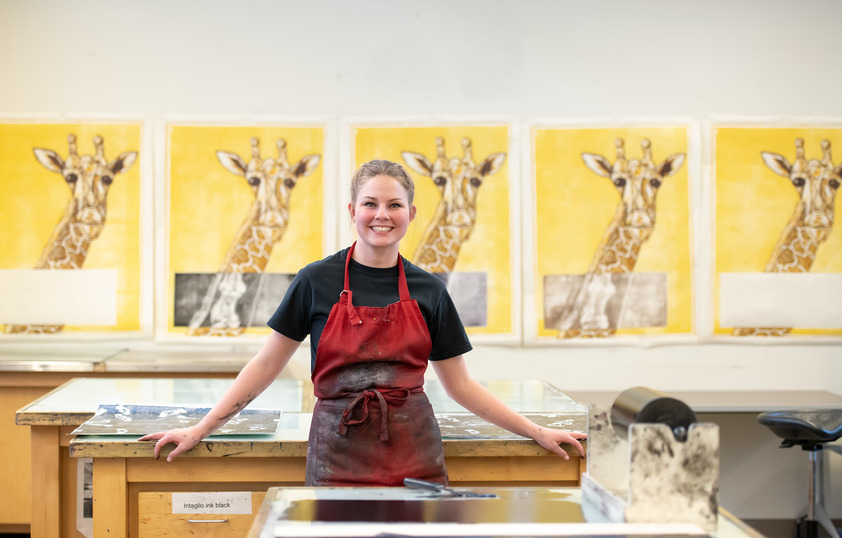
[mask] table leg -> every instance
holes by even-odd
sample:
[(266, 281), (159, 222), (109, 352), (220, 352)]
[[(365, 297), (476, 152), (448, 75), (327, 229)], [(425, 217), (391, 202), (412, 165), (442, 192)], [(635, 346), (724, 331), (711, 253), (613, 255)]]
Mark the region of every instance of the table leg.
[(107, 537), (111, 538), (128, 537), (128, 489), (125, 458), (96, 458), (93, 464), (93, 522), (94, 538)]
[(60, 486), (59, 482), (60, 472), (60, 457), (59, 428), (54, 426), (30, 426), (31, 444), (31, 478), (32, 482), (31, 515), (30, 533), (33, 538), (45, 538), (56, 537), (60, 535)]

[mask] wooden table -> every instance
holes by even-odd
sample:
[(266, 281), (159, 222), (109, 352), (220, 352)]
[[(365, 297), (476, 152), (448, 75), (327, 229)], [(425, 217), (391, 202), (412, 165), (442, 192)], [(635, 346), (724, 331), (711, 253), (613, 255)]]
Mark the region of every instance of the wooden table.
[[(0, 360), (0, 451), (3, 455), (0, 465), (0, 474), (6, 482), (0, 493), (0, 533), (29, 533), (33, 527), (38, 535), (48, 520), (57, 517), (56, 513), (33, 512), (32, 499), (32, 471), (42, 474), (40, 469), (31, 467), (32, 450), (43, 452), (40, 442), (33, 445), (30, 425), (26, 420), (16, 425), (16, 414), (23, 407), (76, 377), (180, 377), (233, 378), (253, 353), (211, 347), (189, 351), (128, 351), (117, 344), (105, 343), (87, 345), (81, 350), (61, 344), (11, 344), (4, 346)], [(65, 458), (67, 440), (62, 436)], [(66, 472), (75, 473), (75, 467), (71, 466)], [(285, 371), (283, 378), (294, 378)]]
[[(162, 491), (266, 491), (269, 487), (281, 485), (302, 485), (312, 398), (307, 380), (302, 382), (299, 408), (283, 414), (278, 432), (272, 436), (244, 436), (210, 437), (172, 463), (152, 459), (153, 442), (136, 442), (136, 436), (78, 436), (69, 440), (70, 456), (76, 458), (93, 457), (94, 536), (135, 536), (138, 527), (137, 500), (139, 492)], [(445, 456), (449, 474), (453, 484), (578, 485), (585, 464), (578, 456), (566, 461), (543, 449), (531, 440), (513, 435), (478, 419), (447, 398), (438, 382), (430, 381), (426, 386), (443, 431)], [(145, 398), (143, 403), (212, 405), (219, 395), (201, 388), (212, 381), (231, 382), (226, 380), (193, 379), (193, 396), (206, 393), (208, 401), (184, 401), (184, 393), (159, 388), (167, 379), (137, 379), (105, 380), (80, 379), (70, 383), (20, 411), (21, 419), (41, 423), (53, 436), (52, 448), (39, 456), (48, 462), (57, 458), (59, 439), (93, 414), (97, 403), (120, 402), (119, 394), (108, 394), (119, 386), (126, 394), (120, 403), (132, 403), (143, 395), (155, 394), (154, 398)], [(586, 409), (551, 385), (535, 381), (504, 382), (485, 382), (488, 388), (510, 406), (541, 424), (580, 431), (586, 430)], [(33, 509), (56, 514), (48, 526), (34, 530), (32, 537), (68, 535), (57, 530), (73, 529), (71, 513), (55, 499), (60, 494), (68, 498), (73, 484), (64, 484), (56, 463), (42, 467), (42, 496), (33, 497)], [(98, 397), (77, 398), (80, 390)]]
[[(133, 402), (154, 400), (163, 404), (194, 401), (198, 404), (220, 396), (231, 382), (231, 374), (226, 378), (205, 378), (169, 377), (165, 378), (111, 377), (72, 378), (33, 402), (18, 409), (14, 416), (16, 424), (29, 427), (27, 445), (31, 446), (31, 465), (23, 470), (31, 473), (31, 520), (28, 530), (33, 537), (77, 536), (75, 521), (76, 507), (77, 465), (69, 456), (70, 433), (79, 425), (93, 416), (100, 403)], [(282, 402), (291, 410), (305, 410), (310, 400), (307, 382), (295, 380), (278, 380), (260, 397)]]

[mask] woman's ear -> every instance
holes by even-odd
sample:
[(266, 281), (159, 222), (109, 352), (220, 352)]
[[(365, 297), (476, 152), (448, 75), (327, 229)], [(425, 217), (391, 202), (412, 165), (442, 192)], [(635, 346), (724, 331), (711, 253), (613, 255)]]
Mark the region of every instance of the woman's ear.
[(355, 212), (354, 207), (352, 203), (349, 203), (348, 205), (348, 209), (350, 217), (352, 222), (354, 222), (355, 216)]
[(409, 216), (409, 221), (411, 222), (415, 218), (417, 210), (415, 205), (412, 205), (410, 209)]

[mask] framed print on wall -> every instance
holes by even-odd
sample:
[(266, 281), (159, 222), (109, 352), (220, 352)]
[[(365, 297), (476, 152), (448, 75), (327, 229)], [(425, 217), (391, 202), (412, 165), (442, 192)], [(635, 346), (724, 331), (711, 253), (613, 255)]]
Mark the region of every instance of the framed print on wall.
[(636, 125), (606, 126), (531, 125), (528, 142), (530, 191), (525, 197), (524, 213), (530, 216), (526, 257), (533, 261), (525, 282), (528, 340), (534, 342), (612, 341), (628, 337), (690, 335), (694, 332), (692, 220), (690, 194), (690, 125)]
[[(512, 128), (508, 123), (485, 123), (363, 122), (349, 122), (347, 133), (350, 138), (348, 164), (342, 190), (347, 199), (347, 186), (354, 171), (359, 165), (373, 159), (386, 159), (402, 164), (414, 180), (416, 216), (401, 244), (402, 254), (412, 262), (444, 280), (467, 331), (474, 340), (519, 340), (519, 288), (517, 190), (512, 187), (511, 174), (513, 156), (510, 147)], [(347, 241), (353, 240), (348, 226)]]
[(842, 301), (832, 299), (842, 297), (842, 233), (833, 230), (840, 211), (835, 205), (842, 172), (842, 161), (833, 158), (833, 151), (842, 151), (842, 125), (775, 125), (771, 123), (764, 125), (719, 123), (712, 126), (715, 191), (714, 201), (713, 336), (748, 340), (766, 336), (765, 341), (783, 341), (788, 339), (842, 336)]
[(305, 265), (323, 257), (326, 231), (324, 215), (325, 185), (324, 173), (325, 129), (324, 125), (185, 123), (166, 123), (167, 186), (166, 231), (166, 296), (158, 300), (167, 309), (158, 316), (167, 323), (161, 332), (174, 337), (240, 337), (268, 334), (266, 322), (279, 304), (294, 275)]
[(143, 164), (146, 160), (142, 122), (22, 122), (0, 122), (0, 178), (5, 193), (0, 204), (0, 223), (7, 232), (0, 244), (0, 321), (3, 336), (48, 335), (79, 336), (90, 333), (106, 336), (140, 335), (150, 328), (143, 318), (143, 245), (142, 201), (152, 192), (143, 185)]

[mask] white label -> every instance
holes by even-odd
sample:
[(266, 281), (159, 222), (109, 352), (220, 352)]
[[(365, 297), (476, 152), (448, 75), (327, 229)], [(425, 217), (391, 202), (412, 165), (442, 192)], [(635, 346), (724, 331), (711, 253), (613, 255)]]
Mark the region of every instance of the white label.
[(720, 325), (724, 327), (791, 327), (821, 329), (836, 329), (842, 327), (842, 279), (842, 275), (834, 273), (723, 273), (721, 277), (720, 294)]
[(180, 493), (172, 493), (172, 514), (252, 514), (252, 492), (182, 492)]
[(11, 324), (36, 324), (115, 325), (117, 321), (117, 297), (118, 271), (113, 269), (57, 270), (27, 270), (5, 269), (0, 271), (0, 323)]

